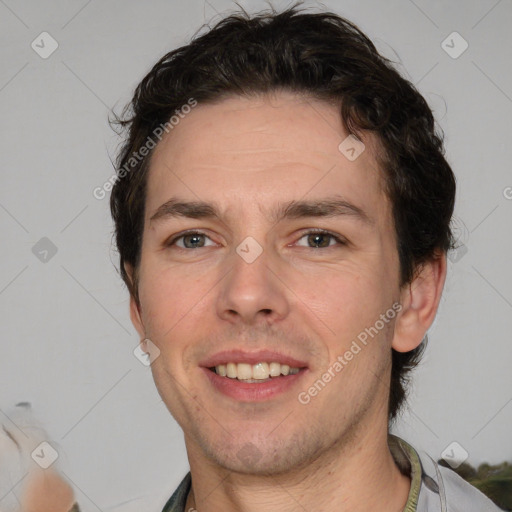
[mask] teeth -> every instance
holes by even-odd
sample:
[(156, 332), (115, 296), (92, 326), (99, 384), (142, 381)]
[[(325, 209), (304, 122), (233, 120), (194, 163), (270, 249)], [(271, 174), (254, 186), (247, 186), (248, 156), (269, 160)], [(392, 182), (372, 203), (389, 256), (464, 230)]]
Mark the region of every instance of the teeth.
[(237, 366), (237, 378), (241, 379), (242, 380), (251, 379), (252, 377), (252, 369), (250, 364), (240, 363)]
[(270, 367), (269, 369), (271, 378), (272, 377), (276, 377), (280, 375), (281, 373), (281, 366), (279, 363), (273, 362), (271, 364), (270, 362)]
[(229, 378), (243, 380), (247, 382), (259, 382), (267, 380), (271, 377), (294, 375), (299, 372), (299, 368), (292, 368), (288, 365), (278, 363), (276, 362), (261, 362), (254, 365), (252, 365), (245, 363), (230, 363), (218, 365), (215, 367), (215, 371), (218, 375)]
[(237, 365), (234, 363), (228, 363), (227, 366), (227, 377), (232, 378), (236, 378), (238, 374), (237, 371)]
[[(255, 379), (260, 380), (267, 379), (269, 376), (269, 364), (267, 363), (259, 363), (257, 364), (252, 366), (251, 371), (252, 369), (252, 378)], [(243, 378), (240, 375), (239, 373), (239, 377), (239, 378)]]

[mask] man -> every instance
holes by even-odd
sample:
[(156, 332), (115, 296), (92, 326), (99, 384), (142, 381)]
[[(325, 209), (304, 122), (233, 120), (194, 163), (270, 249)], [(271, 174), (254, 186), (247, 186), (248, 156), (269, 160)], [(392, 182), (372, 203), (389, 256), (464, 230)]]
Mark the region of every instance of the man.
[(129, 117), (118, 121), (130, 131), (118, 159), (118, 176), (110, 198), (122, 275), (131, 293), (130, 312), (144, 351), (149, 353), (157, 390), (184, 433), (191, 469), (163, 511), (369, 511), (497, 510), (487, 498), (449, 471), (388, 432), (405, 398), (407, 372), (417, 363), (437, 310), (446, 275), (446, 252), (452, 245), (450, 226), (456, 186), (428, 105), (411, 84), (402, 78), (353, 24), (331, 13), (306, 13), (294, 8), (281, 13), (230, 16), (189, 44), (164, 56), (136, 88)]

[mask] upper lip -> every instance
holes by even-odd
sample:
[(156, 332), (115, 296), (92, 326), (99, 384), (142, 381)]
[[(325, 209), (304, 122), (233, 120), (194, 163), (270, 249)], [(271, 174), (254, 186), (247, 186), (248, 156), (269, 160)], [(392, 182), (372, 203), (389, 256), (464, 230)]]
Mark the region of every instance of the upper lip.
[(199, 366), (210, 368), (223, 364), (230, 363), (238, 363), (257, 364), (261, 362), (275, 362), (295, 368), (302, 368), (307, 367), (306, 363), (289, 356), (270, 350), (262, 350), (251, 352), (240, 350), (225, 350), (217, 353), (201, 361)]

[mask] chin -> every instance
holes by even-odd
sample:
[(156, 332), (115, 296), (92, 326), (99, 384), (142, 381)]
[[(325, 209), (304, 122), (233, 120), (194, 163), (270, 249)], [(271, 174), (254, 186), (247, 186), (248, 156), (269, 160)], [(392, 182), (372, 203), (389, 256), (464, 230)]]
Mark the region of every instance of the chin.
[(213, 444), (207, 440), (200, 444), (204, 454), (215, 464), (227, 470), (240, 474), (259, 476), (275, 476), (288, 473), (309, 465), (328, 447), (321, 442), (322, 436), (314, 435), (305, 436), (302, 432), (301, 436), (297, 434), (288, 434), (286, 438), (272, 439), (268, 437), (248, 437), (244, 440), (240, 437), (225, 443), (220, 442)]

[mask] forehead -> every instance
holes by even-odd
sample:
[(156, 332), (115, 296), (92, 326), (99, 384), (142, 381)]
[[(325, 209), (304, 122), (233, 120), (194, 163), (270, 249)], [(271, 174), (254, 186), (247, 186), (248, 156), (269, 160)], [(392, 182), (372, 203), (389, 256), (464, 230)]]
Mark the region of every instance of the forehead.
[(386, 207), (386, 199), (382, 191), (382, 173), (376, 162), (375, 153), (378, 148), (376, 140), (369, 135), (364, 138), (364, 150), (354, 159), (347, 158), (346, 144), (354, 146), (357, 155), (363, 146), (355, 146), (342, 124), (339, 106), (294, 93), (281, 92), (251, 98), (235, 96), (212, 104), (199, 104), (178, 123), (159, 143), (152, 156), (147, 187), (147, 217), (172, 196), (178, 195), (189, 200), (214, 200), (229, 209), (229, 204), (244, 203), (246, 209), (252, 207), (262, 211), (262, 205), (302, 198), (318, 199), (334, 193), (355, 203), (366, 203), (378, 218), (379, 210)]

